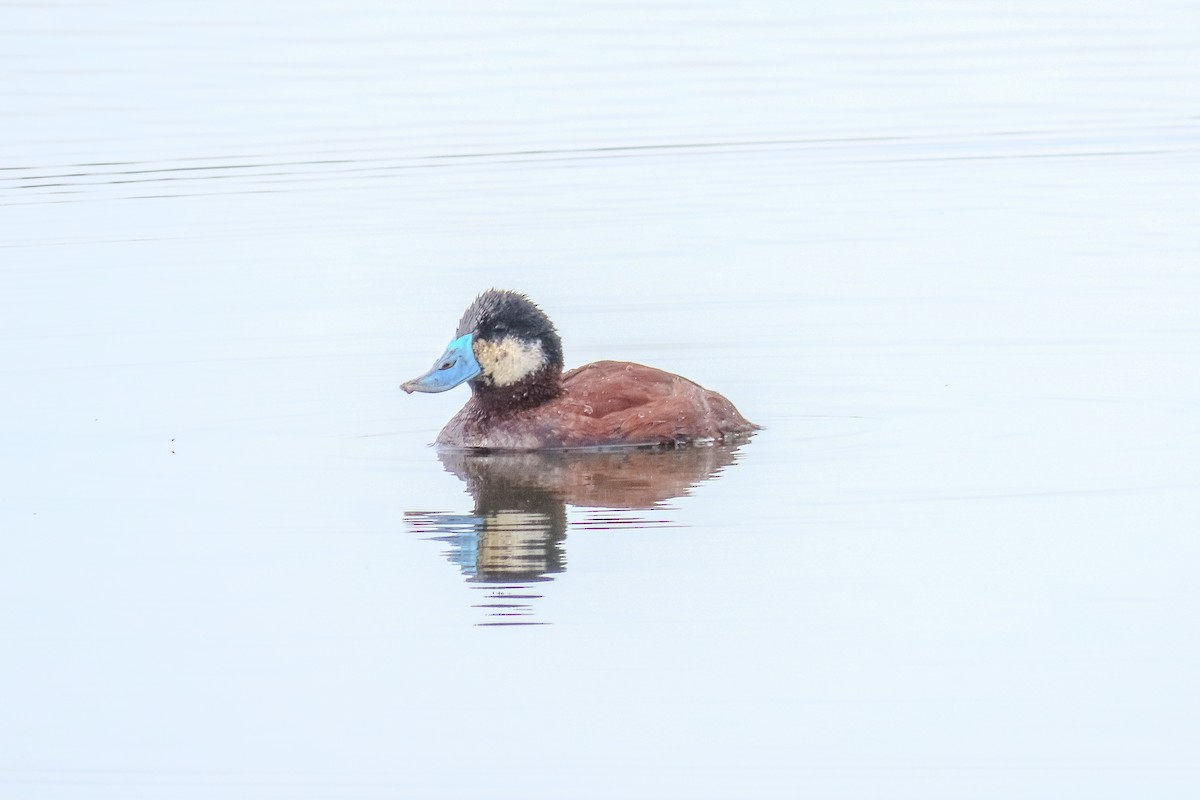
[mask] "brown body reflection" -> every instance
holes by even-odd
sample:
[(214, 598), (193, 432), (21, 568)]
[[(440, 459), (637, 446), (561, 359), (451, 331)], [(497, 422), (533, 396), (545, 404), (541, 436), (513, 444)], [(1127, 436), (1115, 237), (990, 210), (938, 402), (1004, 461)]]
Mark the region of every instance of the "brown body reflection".
[(693, 487), (715, 476), (734, 461), (740, 443), (675, 449), (625, 449), (596, 451), (487, 452), (464, 450), (438, 452), (445, 469), (465, 482), (475, 504), (471, 515), (416, 512), (405, 514), (409, 526), (418, 533), (449, 545), (448, 559), (459, 566), (469, 581), (486, 585), (494, 592), (482, 606), (503, 617), (522, 617), (529, 613), (529, 585), (549, 579), (566, 568), (564, 545), (568, 527), (567, 506), (648, 511), (647, 515), (613, 518), (610, 525), (592, 518), (586, 524), (587, 530), (642, 522), (659, 525), (670, 522), (661, 515), (665, 501), (688, 494)]

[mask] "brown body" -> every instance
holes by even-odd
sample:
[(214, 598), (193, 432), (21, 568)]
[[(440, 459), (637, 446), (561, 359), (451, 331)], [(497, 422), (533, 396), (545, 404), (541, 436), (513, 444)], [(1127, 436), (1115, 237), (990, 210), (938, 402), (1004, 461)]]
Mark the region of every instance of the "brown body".
[(439, 446), (524, 450), (614, 446), (668, 446), (707, 441), (720, 441), (754, 431), (759, 427), (747, 421), (726, 398), (680, 376), (633, 362), (599, 361), (573, 370), (560, 377), (537, 373), (515, 384), (476, 392), (438, 435)]

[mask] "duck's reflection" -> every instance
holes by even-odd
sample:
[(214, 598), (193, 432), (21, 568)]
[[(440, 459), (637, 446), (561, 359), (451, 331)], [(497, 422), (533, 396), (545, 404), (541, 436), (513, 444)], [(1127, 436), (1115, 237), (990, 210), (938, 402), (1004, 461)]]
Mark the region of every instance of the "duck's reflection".
[(471, 582), (487, 587), (489, 598), (481, 605), (494, 617), (488, 624), (536, 624), (529, 601), (539, 596), (530, 587), (566, 569), (564, 546), (568, 527), (567, 505), (608, 511), (590, 515), (576, 524), (588, 530), (670, 524), (664, 502), (688, 494), (693, 487), (714, 477), (734, 461), (741, 443), (676, 449), (640, 449), (520, 452), (439, 451), (444, 468), (464, 481), (475, 502), (473, 515), (411, 511), (405, 515), (410, 528), (424, 536), (450, 545), (446, 555)]

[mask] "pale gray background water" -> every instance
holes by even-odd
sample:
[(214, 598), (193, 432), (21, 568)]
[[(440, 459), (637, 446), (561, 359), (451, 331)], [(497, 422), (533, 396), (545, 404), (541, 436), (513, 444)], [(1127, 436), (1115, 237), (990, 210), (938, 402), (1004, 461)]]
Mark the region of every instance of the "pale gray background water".
[[(1198, 770), (1200, 346), (1200, 6), (1189, 2), (1010, 3), (359, 3), (12, 3), (0, 5), (0, 329), (3, 555), (0, 559), (0, 794), (7, 798), (1105, 798), (1197, 796)], [(470, 527), (473, 500), (427, 446), (466, 394), (406, 397), (396, 388), (439, 354), (473, 294), (491, 285), (528, 291), (559, 323), (570, 365), (610, 356), (660, 365), (724, 392), (766, 429), (687, 495), (641, 510), (568, 507), (561, 570), (520, 590), (467, 581), (448, 544), (430, 540), (429, 520)], [(508, 591), (527, 626), (496, 626), (496, 596)]]

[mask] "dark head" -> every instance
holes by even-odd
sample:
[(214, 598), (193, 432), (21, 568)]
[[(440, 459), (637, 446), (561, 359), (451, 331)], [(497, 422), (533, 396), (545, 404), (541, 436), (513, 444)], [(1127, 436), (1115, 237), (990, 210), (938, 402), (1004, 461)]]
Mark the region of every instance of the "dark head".
[(402, 385), (406, 392), (441, 392), (468, 381), (476, 396), (502, 398), (506, 403), (535, 404), (557, 395), (563, 364), (561, 341), (550, 319), (528, 298), (516, 292), (493, 289), (480, 294), (465, 312), (459, 324), (454, 340), (429, 372)]

